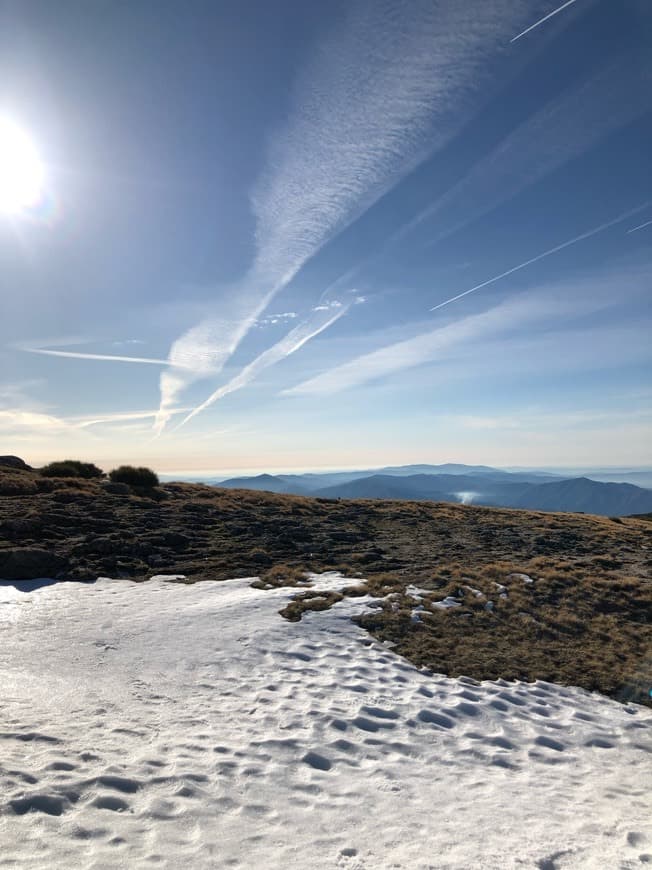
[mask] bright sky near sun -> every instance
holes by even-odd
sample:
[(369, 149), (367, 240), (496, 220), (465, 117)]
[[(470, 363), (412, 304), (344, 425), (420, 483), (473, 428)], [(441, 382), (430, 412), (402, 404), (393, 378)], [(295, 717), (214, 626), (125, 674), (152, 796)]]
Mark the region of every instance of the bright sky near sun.
[(188, 4), (147, 0), (134, 4), (32, 1), (0, 5), (0, 453), (15, 453), (35, 464), (69, 456), (108, 465), (131, 461), (165, 470), (267, 470), (457, 461), (501, 465), (649, 465), (652, 461), (651, 311), (652, 269), (652, 7), (647, 0), (335, 0), (331, 3), (194, 0)]

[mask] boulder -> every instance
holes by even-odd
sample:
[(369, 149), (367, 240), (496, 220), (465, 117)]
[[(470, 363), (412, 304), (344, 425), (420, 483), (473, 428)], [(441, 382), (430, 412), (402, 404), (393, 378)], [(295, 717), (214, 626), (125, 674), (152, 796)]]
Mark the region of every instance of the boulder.
[(0, 551), (0, 579), (9, 580), (25, 580), (52, 577), (66, 566), (66, 560), (60, 556), (52, 552), (38, 548), (26, 547), (28, 548), (13, 548)]
[(0, 466), (3, 466), (15, 469), (24, 470), (32, 470), (32, 468), (19, 457), (12, 455), (0, 456)]

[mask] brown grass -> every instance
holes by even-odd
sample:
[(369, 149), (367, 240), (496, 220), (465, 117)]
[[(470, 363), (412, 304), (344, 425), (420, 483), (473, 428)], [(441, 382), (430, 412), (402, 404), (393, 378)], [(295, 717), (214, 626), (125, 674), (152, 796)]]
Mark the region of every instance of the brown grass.
[[(652, 683), (652, 525), (647, 518), (610, 518), (419, 502), (326, 500), (212, 488), (194, 484), (164, 484), (156, 495), (107, 493), (98, 480), (44, 479), (34, 472), (0, 468), (0, 549), (42, 545), (68, 560), (61, 579), (93, 579), (100, 575), (142, 579), (161, 573), (186, 575), (189, 582), (259, 576), (261, 588), (304, 585), (304, 572), (339, 568), (346, 576), (366, 578), (365, 591), (387, 599), (382, 610), (359, 620), (376, 637), (395, 641), (397, 651), (416, 663), (441, 672), (483, 678), (545, 679), (599, 690), (614, 697), (650, 702), (646, 693)], [(431, 591), (425, 602), (454, 595), (464, 603), (454, 611), (431, 611), (416, 625), (409, 619), (415, 603), (404, 594), (410, 582)], [(299, 617), (302, 609), (322, 609), (336, 603), (338, 593), (300, 596), (285, 616)], [(508, 578), (509, 573), (525, 573), (535, 578), (534, 585)], [(495, 582), (507, 586), (508, 599), (498, 596)], [(186, 538), (178, 547), (165, 532)], [(485, 598), (476, 598), (465, 586), (480, 590)], [(493, 613), (484, 608), (488, 599), (494, 603)], [(360, 594), (349, 588), (343, 595)]]

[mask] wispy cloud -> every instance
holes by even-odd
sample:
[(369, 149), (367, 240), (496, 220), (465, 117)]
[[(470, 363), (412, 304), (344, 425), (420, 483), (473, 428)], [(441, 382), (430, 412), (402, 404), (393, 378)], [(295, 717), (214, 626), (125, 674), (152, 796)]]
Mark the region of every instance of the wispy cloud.
[[(443, 419), (472, 430), (499, 430), (512, 429), (540, 431), (544, 429), (566, 430), (571, 429), (580, 429), (598, 424), (617, 425), (616, 415), (613, 409), (607, 411), (596, 409), (577, 411), (569, 410), (566, 406), (544, 410), (530, 409), (517, 413), (494, 415), (445, 415)], [(629, 406), (620, 411), (629, 420), (652, 420), (652, 408), (633, 408)]]
[(495, 283), (512, 274), (524, 268), (549, 256), (597, 234), (628, 219), (635, 214), (648, 207), (650, 203), (646, 202), (622, 214), (608, 222), (606, 222), (564, 242), (472, 287), (432, 307), (430, 311), (435, 311), (483, 288)]
[(16, 409), (4, 409), (0, 410), (0, 429), (5, 430), (39, 430), (51, 433), (64, 431), (70, 428), (68, 423), (64, 420), (56, 416), (36, 411), (31, 411), (21, 408)]
[(31, 353), (56, 357), (96, 361), (118, 362), (123, 363), (132, 363), (170, 366), (182, 368), (189, 368), (191, 364), (184, 364), (183, 361), (171, 363), (169, 359), (159, 359), (155, 358), (93, 353), (58, 350), (36, 347), (23, 347), (22, 350)]
[(327, 306), (321, 306), (315, 310), (315, 315), (292, 330), (281, 340), (261, 354), (254, 360), (242, 369), (240, 373), (223, 386), (214, 391), (209, 398), (194, 409), (180, 424), (183, 425), (226, 395), (242, 388), (248, 384), (264, 370), (274, 365), (297, 351), (310, 340), (324, 331), (342, 317), (350, 307), (351, 303), (341, 303), (334, 308)]
[[(130, 411), (102, 412), (95, 415), (75, 415), (63, 417), (50, 413), (41, 403), (29, 398), (20, 388), (0, 387), (0, 430), (24, 430), (72, 433), (101, 425), (116, 425), (155, 418), (158, 413), (157, 409)], [(171, 416), (185, 413), (193, 409), (186, 407), (171, 409)]]
[(257, 251), (251, 267), (239, 286), (231, 289), (217, 316), (209, 316), (174, 342), (169, 357), (172, 366), (199, 356), (207, 365), (189, 364), (186, 372), (164, 372), (161, 378), (161, 403), (156, 428), (160, 433), (167, 422), (167, 409), (176, 403), (180, 392), (198, 378), (219, 371), (276, 294), (326, 242), (361, 214), (427, 153), (444, 144), (465, 121), (489, 57), (500, 51), (509, 33), (533, 5), (522, 0), (499, 0), (470, 8), (454, 0), (434, 4), (429, 0), (414, 0), (403, 8), (391, 0), (360, 0), (349, 5), (346, 18), (330, 37), (314, 47), (295, 87), (290, 121), (271, 140), (267, 164), (251, 196), (256, 226)]
[(567, 0), (567, 1), (537, 21), (512, 38), (510, 41), (512, 43), (521, 38), (568, 7), (574, 4), (577, 0)]
[(645, 222), (628, 230), (627, 231), (628, 234), (638, 231), (651, 225), (652, 225), (652, 220), (649, 220)]
[[(86, 428), (102, 424), (109, 425), (127, 422), (144, 420), (156, 418), (158, 413), (158, 409), (144, 411), (122, 412), (105, 413), (92, 416), (75, 417), (69, 418), (68, 423), (74, 427), (79, 428)], [(172, 416), (188, 412), (192, 408), (185, 407), (171, 409), (170, 414)]]
[(652, 84), (652, 64), (650, 58), (630, 53), (620, 54), (595, 74), (573, 86), (508, 133), (494, 149), (480, 158), (462, 178), (402, 227), (389, 242), (393, 245), (427, 220), (430, 234), (429, 244), (434, 245), (491, 211), (523, 190), (533, 186), (562, 166), (587, 151), (606, 136), (649, 110), (645, 95)]
[[(461, 361), (463, 370), (466, 359), (470, 359), (470, 373), (477, 372), (477, 354), (480, 341), (484, 344), (487, 360), (492, 360), (498, 355), (512, 368), (516, 359), (520, 368), (533, 358), (533, 346), (536, 340), (532, 330), (523, 338), (524, 328), (557, 323), (565, 325), (571, 318), (607, 309), (618, 304), (613, 288), (616, 281), (634, 293), (644, 293), (649, 285), (649, 269), (615, 276), (611, 274), (592, 276), (517, 294), (483, 312), (467, 316), (401, 341), (391, 343), (333, 368), (284, 391), (284, 395), (329, 395), (432, 362)], [(592, 360), (597, 345), (581, 336), (575, 336), (585, 354), (579, 364), (585, 365), (586, 352)], [(534, 360), (537, 366), (555, 351), (544, 337), (541, 354)], [(610, 328), (610, 333), (622, 357), (622, 346), (634, 338), (625, 336), (619, 341), (618, 330)], [(562, 362), (571, 360), (577, 349), (569, 336)], [(608, 333), (600, 338), (605, 355), (609, 338)]]
[(264, 327), (270, 325), (276, 325), (280, 323), (285, 323), (297, 319), (299, 315), (297, 312), (291, 311), (287, 312), (273, 313), (260, 318), (256, 322), (255, 326)]
[(649, 57), (633, 52), (623, 52), (604, 65), (598, 73), (578, 82), (510, 131), (494, 149), (480, 157), (464, 176), (399, 228), (380, 248), (347, 272), (332, 289), (359, 281), (363, 270), (382, 259), (418, 227), (429, 234), (428, 246), (434, 246), (541, 180), (594, 146), (606, 136), (648, 111), (647, 88), (652, 87), (652, 63)]

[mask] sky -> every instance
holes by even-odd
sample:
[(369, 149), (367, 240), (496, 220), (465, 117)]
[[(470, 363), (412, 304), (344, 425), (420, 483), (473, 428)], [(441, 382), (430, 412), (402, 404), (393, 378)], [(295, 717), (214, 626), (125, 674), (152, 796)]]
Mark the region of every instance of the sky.
[(64, 457), (94, 461), (106, 469), (122, 463), (146, 464), (162, 472), (247, 472), (362, 467), (418, 462), (463, 462), (510, 466), (639, 466), (652, 464), (652, 97), (652, 5), (644, 0), (335, 0), (325, 5), (289, 0), (191, 0), (187, 2), (95, 0), (0, 0), (0, 453), (16, 454), (36, 465)]

